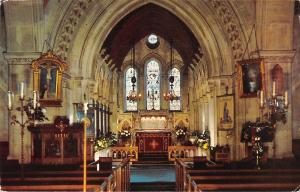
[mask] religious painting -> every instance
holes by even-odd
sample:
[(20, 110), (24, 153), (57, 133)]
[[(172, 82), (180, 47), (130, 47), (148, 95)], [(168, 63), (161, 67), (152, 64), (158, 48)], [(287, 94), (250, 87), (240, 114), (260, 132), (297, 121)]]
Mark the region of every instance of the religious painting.
[(87, 121), (87, 125), (86, 130), (87, 137), (95, 137), (95, 124), (94, 111), (90, 110), (89, 109), (85, 118), (84, 115), (84, 111), (79, 109), (79, 110), (76, 111), (77, 120), (80, 122), (83, 122), (83, 120)]
[(217, 99), (217, 110), (218, 124), (217, 124), (219, 129), (230, 129), (234, 127), (234, 99), (233, 95), (225, 95), (223, 96), (218, 96)]
[(238, 73), (239, 89), (240, 97), (256, 97), (258, 92), (258, 91), (263, 90), (264, 82), (264, 75), (263, 60), (261, 59), (251, 59), (247, 60), (243, 60), (238, 62)]
[(44, 54), (39, 58), (33, 61), (31, 65), (33, 69), (33, 89), (38, 92), (39, 96), (39, 102), (42, 106), (53, 107), (61, 106), (62, 98), (62, 76), (63, 72), (67, 70), (68, 66), (67, 64), (60, 60), (60, 58), (52, 53), (52, 51), (48, 51), (48, 52)]
[(40, 69), (40, 79), (39, 94), (39, 98), (42, 99), (55, 99), (57, 90), (56, 91), (57, 87), (56, 85), (57, 83), (57, 77), (58, 67), (55, 66), (51, 68), (50, 66), (44, 66), (42, 65)]

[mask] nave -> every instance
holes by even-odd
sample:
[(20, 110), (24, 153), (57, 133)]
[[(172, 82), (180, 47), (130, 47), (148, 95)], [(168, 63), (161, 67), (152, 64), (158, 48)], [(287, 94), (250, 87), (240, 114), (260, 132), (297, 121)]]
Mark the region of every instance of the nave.
[[(130, 163), (129, 159), (125, 158), (122, 162), (112, 162), (106, 158), (99, 157), (100, 168), (94, 163), (88, 166), (86, 191), (195, 191), (295, 191), (299, 190), (300, 182), (300, 169), (299, 162), (294, 161), (287, 162), (280, 161), (263, 163), (259, 169), (254, 162), (245, 161), (226, 163), (207, 161), (205, 157), (201, 156), (196, 156), (193, 160), (184, 158), (176, 158), (174, 162), (169, 161), (164, 164), (153, 161), (149, 161), (143, 164), (140, 162)], [(12, 163), (1, 171), (1, 190), (6, 191), (84, 191), (82, 165), (50, 165), (46, 166), (28, 165), (24, 167), (23, 174), (20, 166)]]
[(0, 122), (1, 190), (8, 190), (91, 191), (152, 191), (259, 190), (293, 190), (297, 189), (300, 152), (300, 53), (300, 0), (101, 0), (0, 0)]

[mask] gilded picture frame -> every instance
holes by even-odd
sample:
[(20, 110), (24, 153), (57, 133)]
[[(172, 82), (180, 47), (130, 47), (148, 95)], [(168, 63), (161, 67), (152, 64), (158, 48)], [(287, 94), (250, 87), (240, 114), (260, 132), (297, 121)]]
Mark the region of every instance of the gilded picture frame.
[(263, 60), (261, 59), (248, 59), (250, 60), (246, 60), (238, 61), (238, 79), (239, 91), (239, 95), (241, 98), (246, 97), (257, 97), (258, 92), (262, 90), (264, 90), (264, 67)]
[(62, 102), (62, 78), (63, 72), (67, 70), (68, 66), (66, 63), (61, 60), (58, 56), (54, 55), (52, 51), (48, 51), (47, 53), (43, 54), (36, 60), (32, 61), (31, 66), (33, 70), (33, 90), (37, 91), (39, 96), (39, 102), (42, 106), (51, 107), (56, 107), (61, 106)]
[(234, 128), (234, 97), (231, 93), (230, 95), (226, 95), (220, 96), (217, 97), (217, 123), (218, 129), (230, 129)]

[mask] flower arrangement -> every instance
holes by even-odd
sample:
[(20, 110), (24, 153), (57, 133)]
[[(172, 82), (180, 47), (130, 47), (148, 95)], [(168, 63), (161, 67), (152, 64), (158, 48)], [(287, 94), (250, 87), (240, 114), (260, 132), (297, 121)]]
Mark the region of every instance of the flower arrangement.
[(125, 129), (124, 129), (119, 132), (119, 136), (121, 139), (125, 139), (125, 140), (130, 138), (131, 136), (131, 132), (129, 130)]
[(28, 118), (28, 119), (32, 120), (36, 120), (41, 122), (46, 120), (50, 120), (45, 116), (46, 112), (46, 109), (41, 106), (39, 102), (36, 103), (36, 107), (34, 108), (33, 100), (34, 99), (30, 98), (29, 97), (28, 104), (24, 106), (24, 109)]
[(249, 121), (244, 123), (242, 128), (241, 135), (241, 142), (252, 142), (252, 144), (255, 140), (255, 137), (260, 137), (262, 142), (269, 142), (273, 141), (274, 135), (274, 129), (271, 123), (267, 122), (262, 122), (256, 121), (258, 122), (251, 122)]
[(180, 140), (184, 139), (186, 135), (187, 129), (186, 127), (182, 127), (176, 126), (175, 129), (175, 133), (178, 140)]
[(115, 146), (117, 143), (117, 138), (115, 133), (114, 133), (111, 132), (106, 135), (100, 135), (99, 138), (95, 139), (94, 144), (94, 151), (96, 152), (112, 146)]
[(192, 134), (193, 137), (195, 137), (195, 141), (194, 143), (196, 146), (201, 148), (205, 150), (208, 150), (210, 146), (210, 137), (209, 132), (210, 131), (206, 130), (205, 131), (201, 133), (200, 131), (194, 131)]

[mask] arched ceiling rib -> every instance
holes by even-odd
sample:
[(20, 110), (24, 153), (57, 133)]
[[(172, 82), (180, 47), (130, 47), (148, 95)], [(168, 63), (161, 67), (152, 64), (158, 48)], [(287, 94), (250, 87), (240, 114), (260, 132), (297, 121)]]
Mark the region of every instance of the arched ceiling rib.
[(103, 45), (102, 49), (105, 49), (110, 58), (116, 65), (119, 69), (125, 57), (134, 44), (143, 38), (147, 35), (151, 33), (155, 33), (168, 41), (173, 40), (173, 45), (174, 47), (182, 57), (185, 64), (191, 64), (194, 57), (195, 59), (195, 54), (199, 54), (200, 46), (197, 41), (195, 37), (185, 24), (181, 20), (171, 13), (165, 9), (156, 5), (152, 4), (147, 4), (132, 12), (123, 18), (113, 29), (108, 36)]

